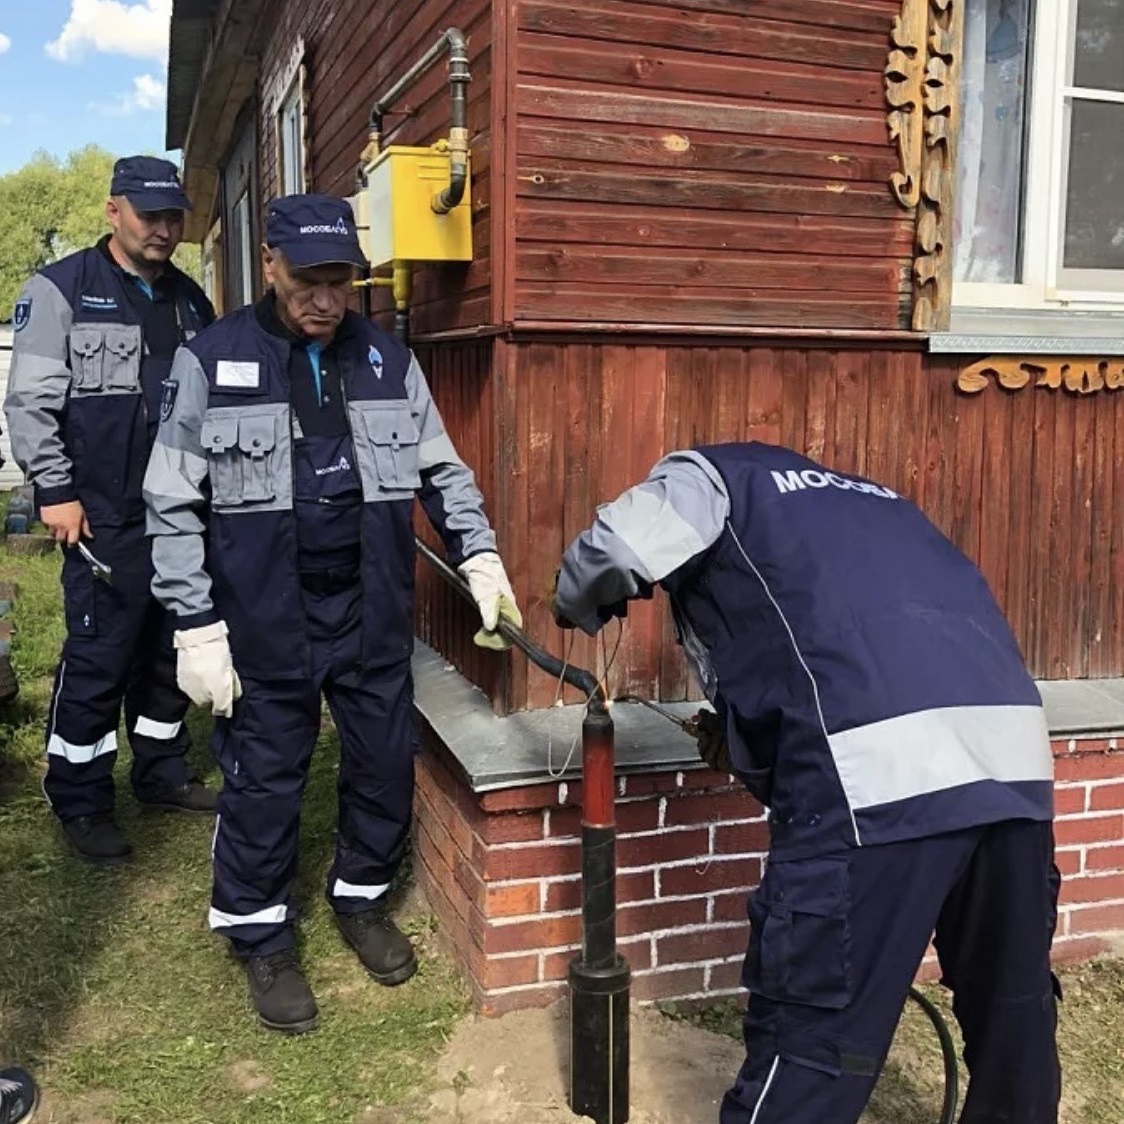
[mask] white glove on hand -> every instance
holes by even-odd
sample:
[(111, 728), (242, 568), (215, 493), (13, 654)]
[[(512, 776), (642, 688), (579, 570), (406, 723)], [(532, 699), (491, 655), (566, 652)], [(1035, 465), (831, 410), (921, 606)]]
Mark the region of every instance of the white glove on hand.
[(523, 620), (500, 556), (494, 552), (486, 552), (474, 556), (461, 564), (458, 569), (468, 583), (481, 615), (483, 630), (476, 635), (475, 641), (479, 646), (502, 650), (509, 648), (511, 643), (495, 632), (501, 616), (521, 628)]
[(213, 624), (174, 632), (174, 645), (177, 650), (177, 685), (198, 706), (211, 705), (213, 715), (230, 718), (234, 702), (242, 695), (241, 683), (233, 667), (226, 622), (220, 621)]

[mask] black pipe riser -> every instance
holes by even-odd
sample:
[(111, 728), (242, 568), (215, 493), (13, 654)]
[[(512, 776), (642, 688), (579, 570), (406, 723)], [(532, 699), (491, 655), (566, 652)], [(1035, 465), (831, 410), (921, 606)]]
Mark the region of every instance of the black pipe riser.
[(616, 950), (615, 849), (616, 833), (615, 828), (582, 827), (582, 898), (583, 932), (582, 960), (587, 969), (599, 971), (611, 970), (618, 959)]
[(605, 969), (589, 969), (578, 959), (571, 964), (569, 975), (571, 1018), (571, 1064), (569, 1105), (574, 1114), (591, 1117), (596, 1124), (626, 1124), (629, 1118), (630, 1026), (629, 1022), (630, 970), (622, 957), (617, 963)]

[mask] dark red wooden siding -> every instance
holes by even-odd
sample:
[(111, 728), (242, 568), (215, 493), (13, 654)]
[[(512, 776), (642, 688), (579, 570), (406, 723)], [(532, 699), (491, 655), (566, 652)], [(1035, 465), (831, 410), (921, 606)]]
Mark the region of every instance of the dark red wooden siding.
[(894, 202), (887, 184), (896, 162), (888, 139), (882, 77), (899, 0), (749, 0), (594, 0), (579, 5), (558, 0), (518, 0), (516, 38), (517, 173), (515, 275), (510, 314), (515, 320), (880, 328), (908, 325), (912, 216)]
[[(918, 351), (727, 345), (610, 344), (574, 338), (494, 346), (489, 374), (485, 347), (441, 370), (434, 381), (446, 421), (467, 460), (496, 466), (488, 497), (531, 633), (562, 653), (570, 642), (550, 621), (547, 596), (565, 545), (591, 521), (596, 506), (643, 477), (663, 452), (704, 442), (746, 439), (782, 442), (846, 471), (865, 473), (912, 497), (980, 566), (1007, 611), (1035, 675), (1048, 678), (1124, 675), (1124, 633), (1114, 624), (1124, 618), (1124, 523), (1109, 516), (1124, 495), (1124, 394), (1081, 396), (1029, 389), (1010, 394), (993, 387), (971, 398), (953, 389), (957, 366)], [(660, 597), (635, 606), (621, 638), (612, 676), (613, 688), (673, 699), (686, 697), (689, 682)], [(499, 701), (513, 707), (550, 705), (556, 686), (518, 660)], [(447, 633), (428, 631), (460, 665), (468, 659), (468, 625), (459, 618)], [(592, 667), (605, 660), (600, 645), (579, 636), (571, 650), (574, 661)], [(613, 625), (605, 633), (610, 656), (618, 633)], [(493, 670), (477, 680), (499, 690)], [(482, 422), (497, 410), (498, 429)]]
[[(418, 269), (412, 319), (415, 333), (491, 323), (492, 3), (488, 0), (282, 0), (277, 4), (263, 56), (261, 90), (269, 90), (277, 74), (283, 71), (294, 44), (303, 36), (307, 49), (312, 187), (316, 191), (339, 195), (352, 195), (359, 155), (366, 143), (369, 108), (376, 97), (397, 78), (451, 25), (468, 34), (473, 81), (470, 88), (469, 123), (473, 160), (474, 261), (470, 264)], [(429, 144), (447, 133), (449, 117), (445, 67), (442, 63), (431, 70), (387, 118), (385, 144)], [(263, 203), (278, 191), (275, 125), (262, 102), (260, 174)], [(388, 307), (386, 295), (379, 291), (375, 307)]]

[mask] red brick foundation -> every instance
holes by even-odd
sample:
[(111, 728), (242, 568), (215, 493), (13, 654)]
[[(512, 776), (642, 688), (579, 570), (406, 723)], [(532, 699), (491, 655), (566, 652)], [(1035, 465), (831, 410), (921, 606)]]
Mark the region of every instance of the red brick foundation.
[[(549, 1003), (561, 995), (567, 970), (580, 942), (580, 784), (560, 782), (474, 795), (449, 767), (445, 751), (428, 744), (419, 762), (415, 836), (418, 878), (471, 983), (480, 1009), (489, 1014)], [(746, 894), (759, 881), (769, 836), (761, 807), (724, 775), (700, 770), (618, 777), (618, 936), (633, 971), (633, 996), (640, 1001), (711, 998), (736, 993), (747, 939)], [(1064, 877), (1055, 952), (1058, 958), (1080, 958), (1103, 950), (1110, 935), (1124, 929), (1124, 745), (1102, 739), (1056, 742), (1058, 863)]]

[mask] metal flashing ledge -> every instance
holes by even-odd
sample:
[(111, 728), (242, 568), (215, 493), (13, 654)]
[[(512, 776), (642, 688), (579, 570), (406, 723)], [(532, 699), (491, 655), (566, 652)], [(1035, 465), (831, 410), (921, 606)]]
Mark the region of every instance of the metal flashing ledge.
[[(584, 708), (578, 705), (560, 706), (545, 710), (517, 712), (505, 718), (496, 717), (486, 696), (429, 647), (418, 640), (413, 659), (416, 711), (422, 720), (449, 751), (474, 793), (581, 777), (580, 729)], [(695, 741), (664, 718), (638, 705), (621, 703), (613, 706), (617, 773), (633, 773), (702, 768)], [(667, 704), (667, 710), (686, 719), (698, 711), (698, 703)]]
[[(574, 705), (519, 712), (502, 719), (494, 714), (487, 697), (431, 648), (418, 641), (413, 659), (416, 712), (457, 763), (471, 791), (479, 793), (581, 777), (580, 729), (583, 707)], [(618, 774), (666, 772), (702, 768), (694, 740), (658, 715), (635, 704), (620, 703), (611, 708), (616, 728), (616, 757)], [(1039, 682), (1051, 735), (1055, 738), (1094, 738), (1124, 734), (1124, 679)], [(685, 719), (698, 711), (699, 703), (666, 704), (668, 710)]]
[(1064, 310), (1047, 310), (1037, 311), (960, 309), (953, 312), (949, 330), (929, 335), (929, 349), (931, 353), (954, 354), (1095, 355), (1102, 357), (1124, 356), (1124, 314), (1079, 312)]

